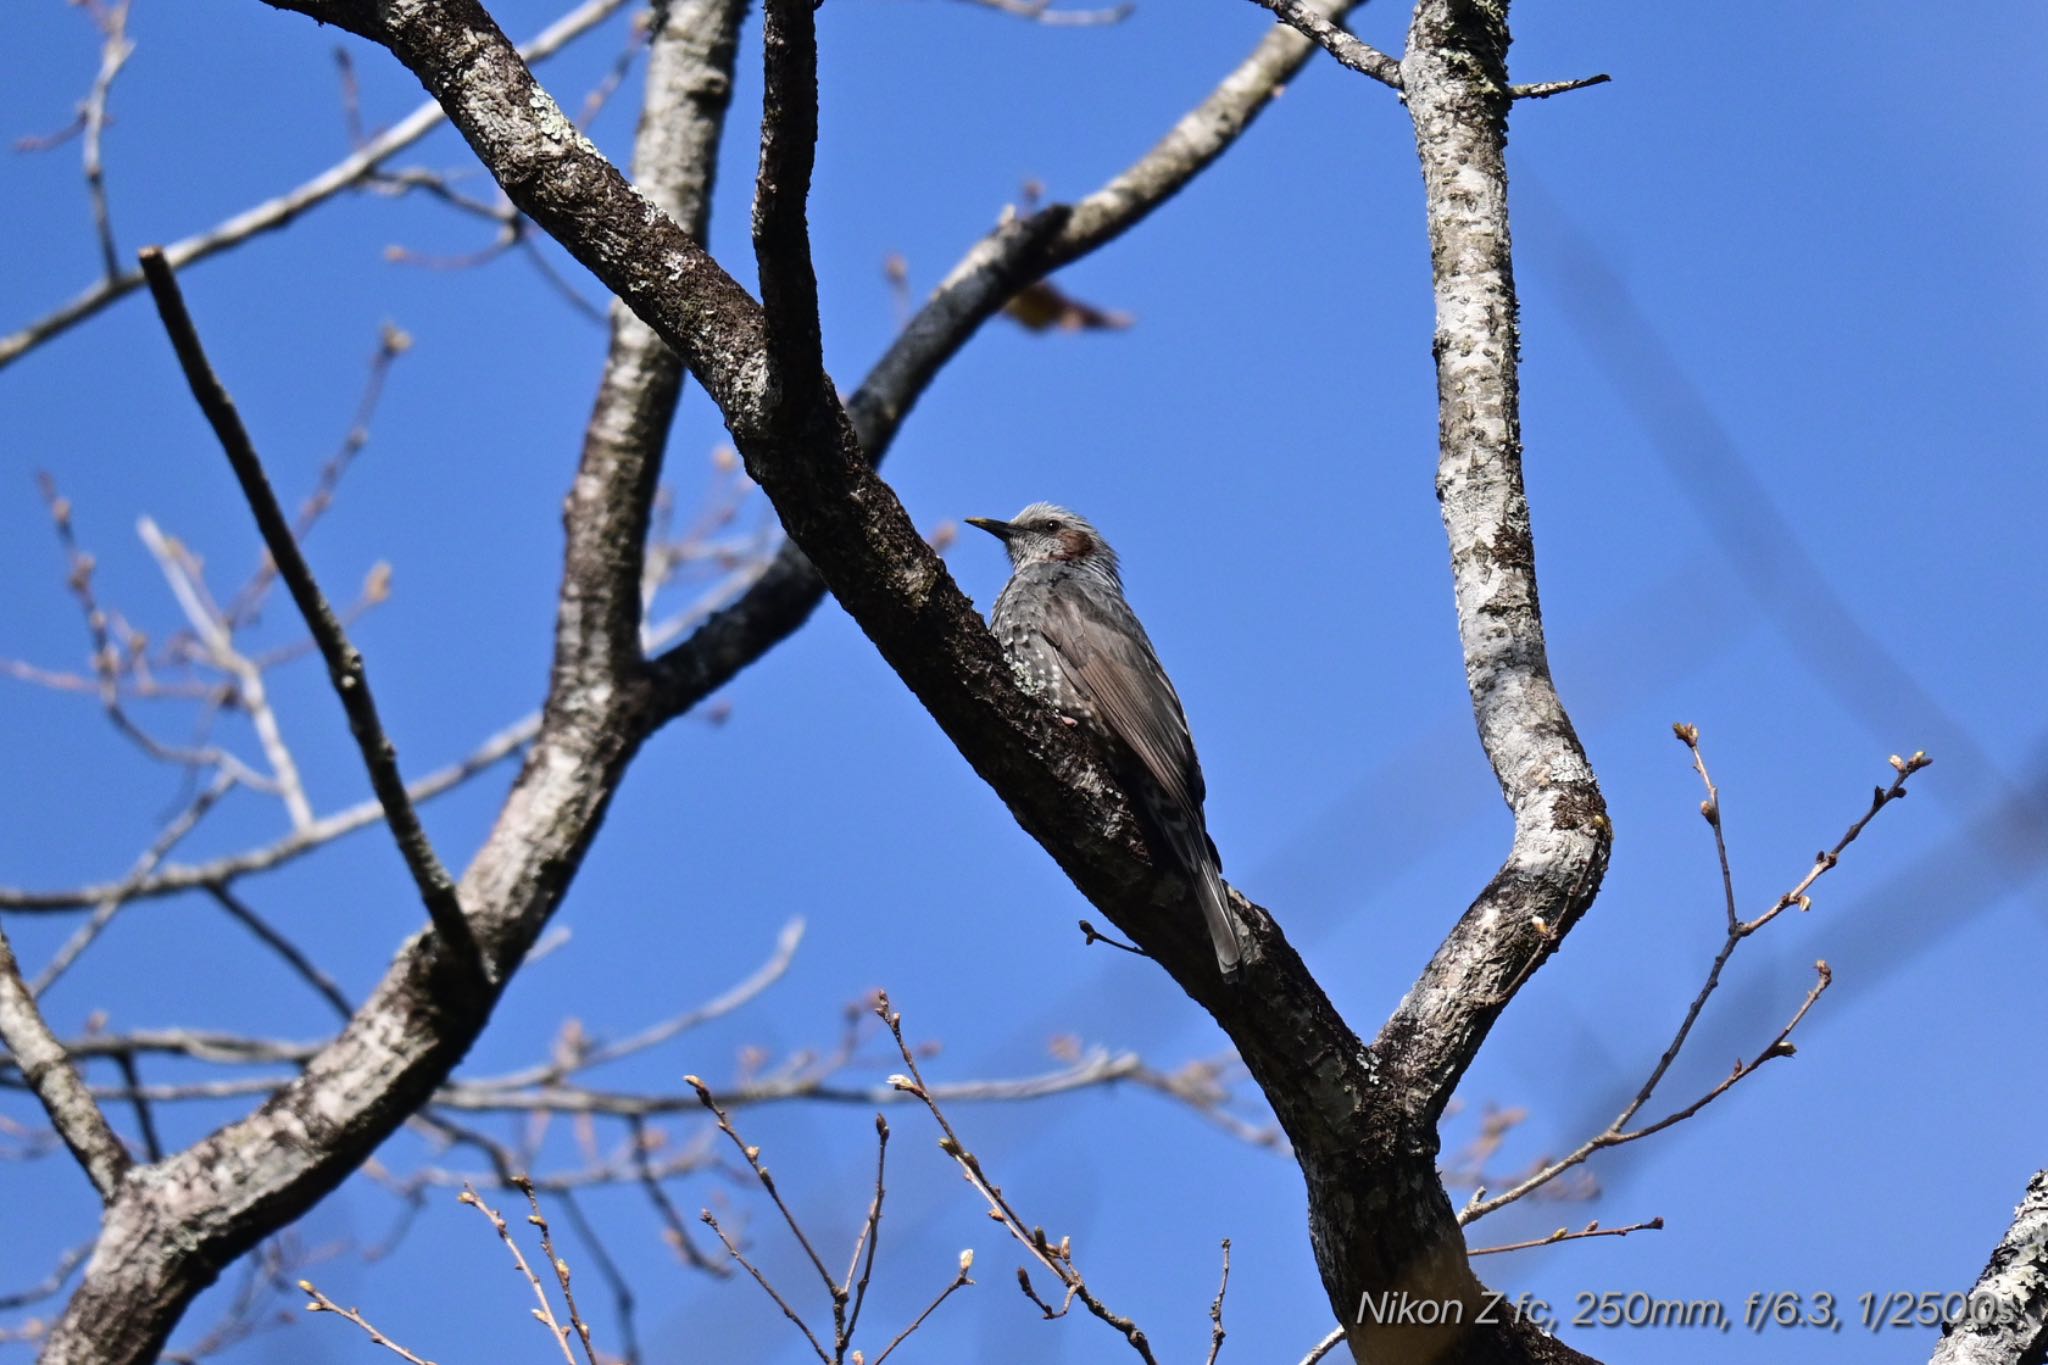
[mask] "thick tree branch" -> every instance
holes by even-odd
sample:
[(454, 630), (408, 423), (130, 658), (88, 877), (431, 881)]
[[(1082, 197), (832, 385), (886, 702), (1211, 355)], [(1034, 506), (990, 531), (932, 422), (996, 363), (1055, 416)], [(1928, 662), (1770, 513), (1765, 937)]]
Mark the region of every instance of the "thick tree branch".
[(806, 210), (818, 133), (817, 53), (814, 8), (807, 0), (764, 0), (765, 91), (753, 224), (754, 245), (765, 318), (770, 403), (808, 409), (824, 397), (828, 382), (824, 373), (816, 277), (810, 245)]
[(1417, 1121), (1433, 1124), (1496, 1017), (1534, 962), (1549, 954), (1591, 903), (1606, 865), (1612, 832), (1597, 783), (1550, 676), (1537, 591), (1532, 526), (1522, 475), (1517, 367), (1519, 343), (1508, 214), (1506, 163), (1506, 4), (1498, 0), (1426, 0), (1417, 9), (1403, 66), (1425, 186), (1436, 298), (1440, 447), (1437, 488), (1450, 549), (1461, 643), (1480, 739), (1516, 822), (1509, 857), (1440, 948), (1375, 1045)]
[(171, 269), (160, 250), (151, 246), (139, 253), (143, 271), (190, 388), (228, 458), (271, 556), (323, 657), (388, 824), (438, 934), (447, 942), (454, 963), (473, 961), (476, 949), (454, 883), (432, 846), (398, 770), (396, 750), (383, 727), (361, 658), (314, 578), (231, 397), (211, 367)]
[(1943, 1327), (1943, 1336), (1931, 1358), (1932, 1365), (2024, 1365), (2048, 1357), (2048, 1170), (2035, 1172), (2007, 1231), (1969, 1295), (1967, 1307), (1959, 1322)]
[(1317, 1244), (1338, 1248), (1317, 1258), (1355, 1359), (1375, 1361), (1578, 1359), (1578, 1354), (1512, 1316), (1489, 1331), (1406, 1329), (1346, 1311), (1364, 1295), (1397, 1283), (1431, 1299), (1462, 1303), (1462, 1322), (1477, 1321), (1484, 1301), (1446, 1195), (1432, 1168), (1438, 1119), (1498, 1013), (1591, 904), (1606, 864), (1612, 834), (1598, 785), (1549, 675), (1537, 592), (1533, 535), (1521, 468), (1517, 319), (1507, 198), (1507, 0), (1419, 0), (1400, 72), (1422, 167), (1437, 313), (1434, 344), (1440, 409), (1437, 489), (1449, 544), (1460, 637), (1479, 736), (1516, 822), (1508, 859), (1445, 940), (1373, 1044), (1378, 1069), (1370, 1123), (1389, 1159), (1416, 1167), (1393, 1208), (1368, 1211), (1341, 1191), (1319, 1191), (1311, 1177), (1311, 1225)]
[[(571, 538), (557, 641), (557, 677), (628, 680), (638, 671), (642, 659), (643, 577), (649, 514), (682, 385), (683, 361), (630, 308), (614, 300), (610, 315), (611, 339), (604, 372), (586, 429), (580, 465), (566, 516)], [(651, 41), (645, 99), (635, 141), (634, 168), (639, 191), (702, 244), (707, 235), (719, 144), (732, 91), (732, 69), (748, 0), (677, 0)]]
[(133, 1163), (44, 1018), (23, 979), (8, 938), (0, 930), (0, 1038), (49, 1115), (53, 1125), (105, 1202), (112, 1202)]

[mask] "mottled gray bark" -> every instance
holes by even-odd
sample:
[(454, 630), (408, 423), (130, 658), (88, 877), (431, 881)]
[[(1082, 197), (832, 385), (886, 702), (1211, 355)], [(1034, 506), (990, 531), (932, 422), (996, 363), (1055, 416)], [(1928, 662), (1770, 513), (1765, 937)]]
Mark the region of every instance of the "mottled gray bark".
[(1933, 1365), (2041, 1365), (2048, 1357), (2048, 1169), (2034, 1174), (2009, 1227), (1969, 1295), (1968, 1310), (1944, 1334), (1931, 1358)]

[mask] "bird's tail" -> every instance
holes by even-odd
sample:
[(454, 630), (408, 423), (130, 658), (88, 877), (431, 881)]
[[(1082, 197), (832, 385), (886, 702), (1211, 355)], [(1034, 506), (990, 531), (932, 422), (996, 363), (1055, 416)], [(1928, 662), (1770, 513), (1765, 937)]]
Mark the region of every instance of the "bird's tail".
[(1161, 795), (1150, 783), (1139, 789), (1139, 814), (1155, 857), (1183, 874), (1202, 913), (1215, 950), (1219, 969), (1227, 979), (1235, 974), (1243, 958), (1243, 943), (1238, 923), (1231, 910), (1227, 891), (1220, 874), (1220, 858), (1198, 815), (1191, 819), (1185, 808)]
[(1243, 947), (1236, 919), (1230, 908), (1227, 891), (1223, 883), (1215, 859), (1211, 857), (1203, 858), (1191, 874), (1197, 899), (1200, 904), (1216, 954), (1219, 968), (1225, 979), (1234, 976), (1243, 958)]

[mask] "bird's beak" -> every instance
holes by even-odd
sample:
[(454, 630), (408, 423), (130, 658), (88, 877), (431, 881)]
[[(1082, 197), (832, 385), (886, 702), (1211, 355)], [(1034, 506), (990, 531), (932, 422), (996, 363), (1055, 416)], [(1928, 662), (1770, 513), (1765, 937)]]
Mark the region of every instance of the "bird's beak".
[(1002, 520), (980, 517), (968, 517), (963, 519), (967, 524), (983, 530), (1003, 541), (1007, 542), (1012, 532), (1011, 524)]

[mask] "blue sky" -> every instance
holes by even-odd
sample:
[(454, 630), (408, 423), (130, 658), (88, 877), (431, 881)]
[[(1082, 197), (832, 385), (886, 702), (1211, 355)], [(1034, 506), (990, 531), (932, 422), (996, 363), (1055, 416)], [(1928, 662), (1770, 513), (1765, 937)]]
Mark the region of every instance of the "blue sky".
[[(2041, 1154), (2048, 1095), (2035, 1081), (2043, 920), (2038, 536), (2044, 208), (2034, 62), (2048, 28), (2039, 7), (2004, 3), (1931, 23), (1909, 8), (1596, 5), (1521, 9), (1512, 69), (1524, 81), (1611, 71), (1613, 84), (1515, 110), (1510, 153), (1523, 330), (1525, 437), (1553, 666), (1614, 811), (1616, 860), (1596, 909), (1501, 1019), (1445, 1132), (1454, 1150), (1485, 1105), (1527, 1108), (1499, 1167), (1571, 1148), (1618, 1112), (1665, 1043), (1720, 941), (1714, 857), (1674, 719), (1702, 726), (1747, 911), (1763, 910), (1859, 812), (1894, 751), (1937, 759), (1795, 914), (1746, 944), (1651, 1115), (1703, 1091), (1778, 1030), (1826, 957), (1837, 980), (1781, 1060), (1675, 1131), (1595, 1161), (1597, 1200), (1517, 1205), (1472, 1229), (1475, 1245), (1662, 1215), (1665, 1230), (1486, 1259), (1487, 1282), (1568, 1306), (1580, 1292), (1689, 1297), (1959, 1290), (1972, 1282)], [(1127, 333), (1040, 337), (992, 323), (920, 402), (886, 472), (922, 526), (1054, 498), (1098, 521), (1193, 718), (1228, 876), (1275, 913), (1354, 1025), (1372, 1032), (1505, 849), (1509, 824), (1470, 728), (1436, 507), (1428, 265), (1410, 129), (1389, 91), (1319, 60), (1220, 164), (1143, 228), (1061, 277), (1073, 294), (1136, 316)], [(538, 1060), (564, 1016), (613, 1037), (711, 996), (756, 966), (794, 915), (809, 927), (790, 974), (752, 1007), (599, 1079), (658, 1090), (835, 1042), (844, 1002), (886, 985), (944, 1080), (1041, 1072), (1061, 1035), (1175, 1066), (1223, 1048), (1214, 1026), (1144, 962), (1079, 942), (1083, 903), (833, 606), (726, 691), (730, 719), (676, 723), (641, 756), (558, 920), (570, 942), (520, 977), (468, 1066), (480, 1075)], [(560, 548), (559, 513), (603, 338), (520, 258), (455, 273), (388, 263), (386, 246), (453, 255), (485, 245), (486, 230), (428, 201), (356, 196), (187, 274), (192, 308), (285, 497), (302, 495), (345, 431), (380, 324), (410, 332), (369, 443), (309, 553), (337, 597), (388, 560), (395, 594), (355, 630), (408, 773), (450, 762), (539, 700)], [(1146, 0), (1117, 28), (1046, 29), (941, 0), (833, 0), (820, 12), (824, 122), (812, 216), (832, 371), (850, 389), (897, 325), (882, 262), (899, 251), (921, 295), (1031, 179), (1078, 198), (1141, 153), (1254, 44), (1269, 18), (1242, 0)], [(1293, 1167), (1142, 1091), (1098, 1091), (953, 1115), (1026, 1216), (1071, 1236), (1095, 1290), (1181, 1360), (1205, 1351), (1219, 1238), (1234, 1241), (1226, 1360), (1294, 1360), (1329, 1326)], [(176, 613), (133, 528), (147, 514), (202, 553), (217, 588), (253, 564), (258, 541), (145, 303), (132, 298), (0, 372), (8, 439), (0, 487), (1, 656), (72, 669), (87, 650), (32, 472), (47, 469), (70, 495), (104, 595), (161, 635)], [(390, 58), (252, 0), (191, 8), (142, 2), (105, 152), (121, 249), (184, 236), (296, 183), (346, 153), (331, 50), (351, 47), (372, 124), (401, 117), (421, 96)], [(136, 756), (86, 701), (0, 679), (0, 733), (16, 776), (0, 795), (0, 882), (43, 887), (118, 876), (178, 799), (177, 776)], [(1096, 1322), (1041, 1323), (1008, 1282), (1017, 1259), (911, 1111), (901, 1109), (871, 1353), (979, 1248), (978, 1277), (899, 1359), (1101, 1361), (1124, 1349)], [(310, 1038), (328, 1024), (316, 1000), (201, 900), (134, 907), (48, 1001), (58, 1028), (192, 1026)], [(340, 1258), (310, 1273), (417, 1351), (443, 1361), (546, 1358), (512, 1274), (478, 1220), (441, 1196), (382, 1264)], [(649, 1360), (801, 1361), (809, 1351), (754, 1288), (675, 1270), (642, 1198), (621, 1190), (588, 1203), (635, 1284)], [(422, 916), (390, 843), (372, 830), (242, 889), (360, 996)], [(74, 146), (0, 159), (11, 269), (0, 274), (0, 330), (45, 313), (94, 277), (97, 258)], [(822, 1241), (848, 1244), (869, 1195), (870, 1117), (862, 1108), (784, 1105), (742, 1120)], [(0, 11), (0, 48), (33, 55), (0, 90), (7, 140), (61, 126), (97, 65), (90, 25), (55, 0)], [(1579, 1330), (1570, 1340), (1613, 1361), (1925, 1359), (1930, 1331), (1828, 1335)], [(1, 1166), (0, 1292), (33, 1282), (93, 1225), (86, 1183), (57, 1157)], [(304, 664), (275, 676), (274, 699), (323, 812), (368, 793), (325, 679)], [(749, 25), (711, 246), (743, 281), (759, 51)], [(674, 1185), (678, 1205), (731, 1204), (777, 1277), (795, 1284), (799, 1260), (753, 1194), (707, 1176)], [(381, 1238), (398, 1205), (358, 1179), (304, 1221), (306, 1244)], [(715, 484), (716, 414), (691, 391), (669, 453), (682, 512)], [(370, 1360), (368, 1344), (322, 1320), (253, 1337), (229, 1360)], [(501, 770), (427, 810), (445, 858), (467, 861), (509, 776)], [(283, 833), (276, 803), (237, 797), (180, 854), (218, 855)], [(542, 70), (575, 103), (624, 42), (620, 20)], [(984, 605), (1006, 570), (979, 536), (948, 560)], [(73, 925), (12, 915), (7, 929), (33, 970)], [(469, 172), (469, 152), (444, 129), (400, 162)], [(1406, 16), (1391, 3), (1358, 16), (1362, 36), (1397, 50)], [(189, 1142), (233, 1109), (167, 1109), (166, 1137)], [(623, 157), (635, 103), (622, 97), (594, 133)], [(871, 1082), (899, 1067), (870, 1041), (846, 1077)], [(494, 10), (520, 36), (553, 16), (523, 0)], [(187, 1320), (188, 1344), (226, 1307), (217, 1294)], [(259, 640), (294, 638), (280, 600)], [(145, 712), (168, 738), (190, 712)]]

